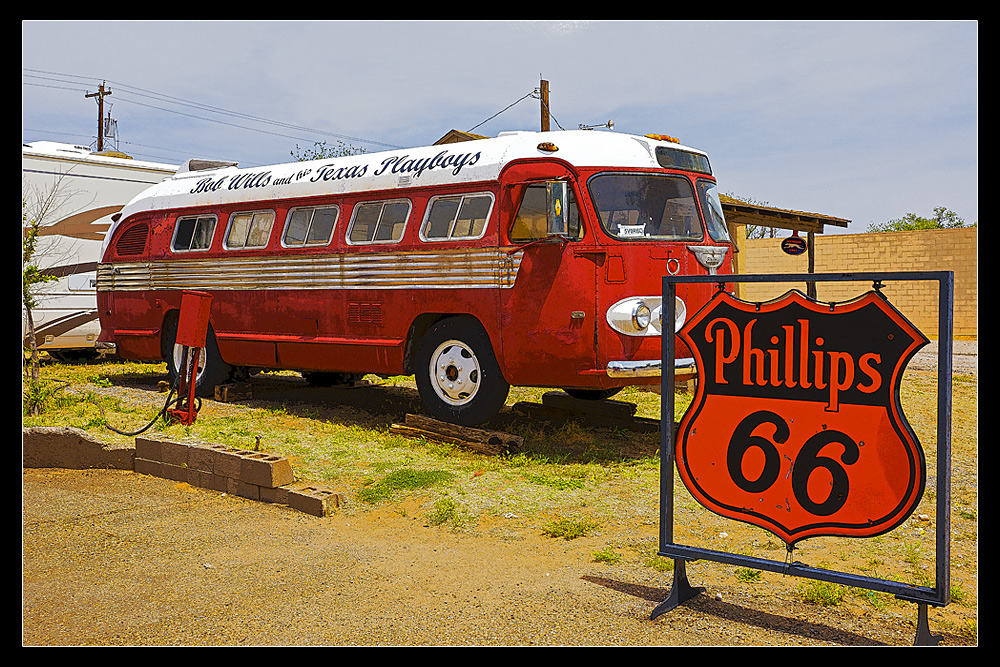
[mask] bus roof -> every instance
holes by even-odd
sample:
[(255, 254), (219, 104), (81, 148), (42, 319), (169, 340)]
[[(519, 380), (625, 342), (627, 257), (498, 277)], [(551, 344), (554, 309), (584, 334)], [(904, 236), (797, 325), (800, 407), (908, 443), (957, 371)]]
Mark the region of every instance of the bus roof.
[(588, 130), (550, 132), (506, 132), (497, 137), (462, 142), (241, 169), (234, 165), (191, 171), (182, 167), (177, 174), (142, 192), (123, 209), (121, 219), (141, 210), (161, 210), (196, 207), (209, 204), (236, 204), (333, 194), (391, 190), (397, 188), (480, 182), (496, 180), (505, 166), (515, 160), (531, 158), (558, 158), (578, 167), (659, 168), (655, 152), (657, 145), (704, 156), (704, 152), (674, 143), (643, 136)]

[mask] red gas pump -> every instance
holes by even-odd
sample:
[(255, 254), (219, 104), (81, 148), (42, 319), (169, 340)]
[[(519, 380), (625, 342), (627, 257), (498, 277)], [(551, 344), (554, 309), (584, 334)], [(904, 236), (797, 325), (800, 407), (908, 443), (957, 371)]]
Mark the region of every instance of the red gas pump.
[(182, 358), (178, 370), (178, 398), (173, 408), (167, 410), (167, 417), (173, 421), (188, 425), (195, 421), (197, 410), (195, 403), (195, 395), (199, 356), (206, 344), (212, 296), (205, 292), (184, 291), (182, 295), (180, 312), (175, 343), (182, 346)]

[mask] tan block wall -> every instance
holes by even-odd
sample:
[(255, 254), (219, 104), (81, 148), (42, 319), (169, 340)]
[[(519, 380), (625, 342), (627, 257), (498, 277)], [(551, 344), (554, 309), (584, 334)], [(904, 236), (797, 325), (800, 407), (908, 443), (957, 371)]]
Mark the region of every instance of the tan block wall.
[[(954, 275), (954, 337), (970, 339), (978, 337), (978, 227), (955, 229), (815, 236), (815, 273), (835, 273), (873, 271), (952, 271)], [(899, 281), (885, 285), (882, 291), (896, 308), (929, 338), (937, 338), (938, 317), (937, 283), (925, 281)], [(740, 242), (739, 272), (749, 274), (808, 273), (808, 255), (789, 256), (780, 249), (781, 239), (744, 240)], [(818, 282), (817, 297), (823, 301), (847, 301), (871, 289), (871, 282)], [(765, 301), (779, 296), (790, 289), (806, 290), (805, 285), (790, 283), (743, 284), (740, 288), (741, 297), (750, 301)]]

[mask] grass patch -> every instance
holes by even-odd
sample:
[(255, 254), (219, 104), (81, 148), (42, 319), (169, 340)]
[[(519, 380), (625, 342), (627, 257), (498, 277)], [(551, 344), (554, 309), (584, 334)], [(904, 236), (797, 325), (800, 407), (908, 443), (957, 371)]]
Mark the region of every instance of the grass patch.
[(609, 564), (616, 564), (622, 560), (622, 556), (610, 547), (605, 547), (603, 550), (592, 553), (594, 562), (601, 562)]
[(444, 496), (436, 501), (432, 509), (427, 515), (427, 524), (434, 526), (447, 525), (454, 530), (459, 530), (467, 525), (469, 518), (458, 503), (454, 499), (449, 496)]
[(735, 570), (735, 576), (739, 582), (751, 584), (761, 581), (762, 577), (762, 571), (753, 569), (740, 567)]
[(449, 483), (455, 476), (450, 472), (438, 470), (427, 470), (401, 469), (391, 473), (379, 481), (359, 490), (357, 496), (359, 500), (373, 504), (391, 499), (398, 491), (424, 489)]
[(533, 474), (526, 474), (524, 478), (535, 484), (546, 486), (559, 490), (563, 490), (580, 489), (584, 488), (584, 480), (577, 478), (553, 477), (545, 475)]
[(830, 582), (820, 581), (810, 581), (799, 585), (798, 594), (800, 599), (807, 603), (828, 607), (840, 604), (846, 596), (847, 588), (843, 586)]
[(579, 520), (569, 519), (558, 519), (547, 524), (543, 529), (543, 533), (548, 536), (570, 540), (585, 536), (591, 530), (597, 527), (594, 522), (584, 519)]

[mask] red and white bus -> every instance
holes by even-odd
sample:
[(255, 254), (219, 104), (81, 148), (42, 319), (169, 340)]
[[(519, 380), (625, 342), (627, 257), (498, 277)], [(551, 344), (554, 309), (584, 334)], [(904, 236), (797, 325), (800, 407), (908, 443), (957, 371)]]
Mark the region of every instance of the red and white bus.
[[(664, 274), (732, 273), (732, 246), (707, 155), (663, 136), (581, 130), (561, 132), (515, 132), (480, 140), (255, 168), (185, 169), (139, 195), (124, 208), (105, 240), (97, 282), (102, 338), (128, 360), (165, 360), (175, 376), (174, 339), (182, 291), (195, 290), (212, 294), (209, 335), (197, 381), (198, 392), (206, 395), (240, 369), (293, 369), (315, 382), (340, 382), (366, 374), (415, 376), (424, 408), (434, 417), (463, 425), (483, 424), (504, 406), (510, 386), (559, 387), (580, 398), (607, 398), (627, 385), (659, 383), (662, 327), (675, 331), (710, 295), (711, 285), (678, 286), (678, 319), (671, 324), (661, 322), (661, 279)], [(689, 351), (677, 341), (678, 374), (695, 372)]]

